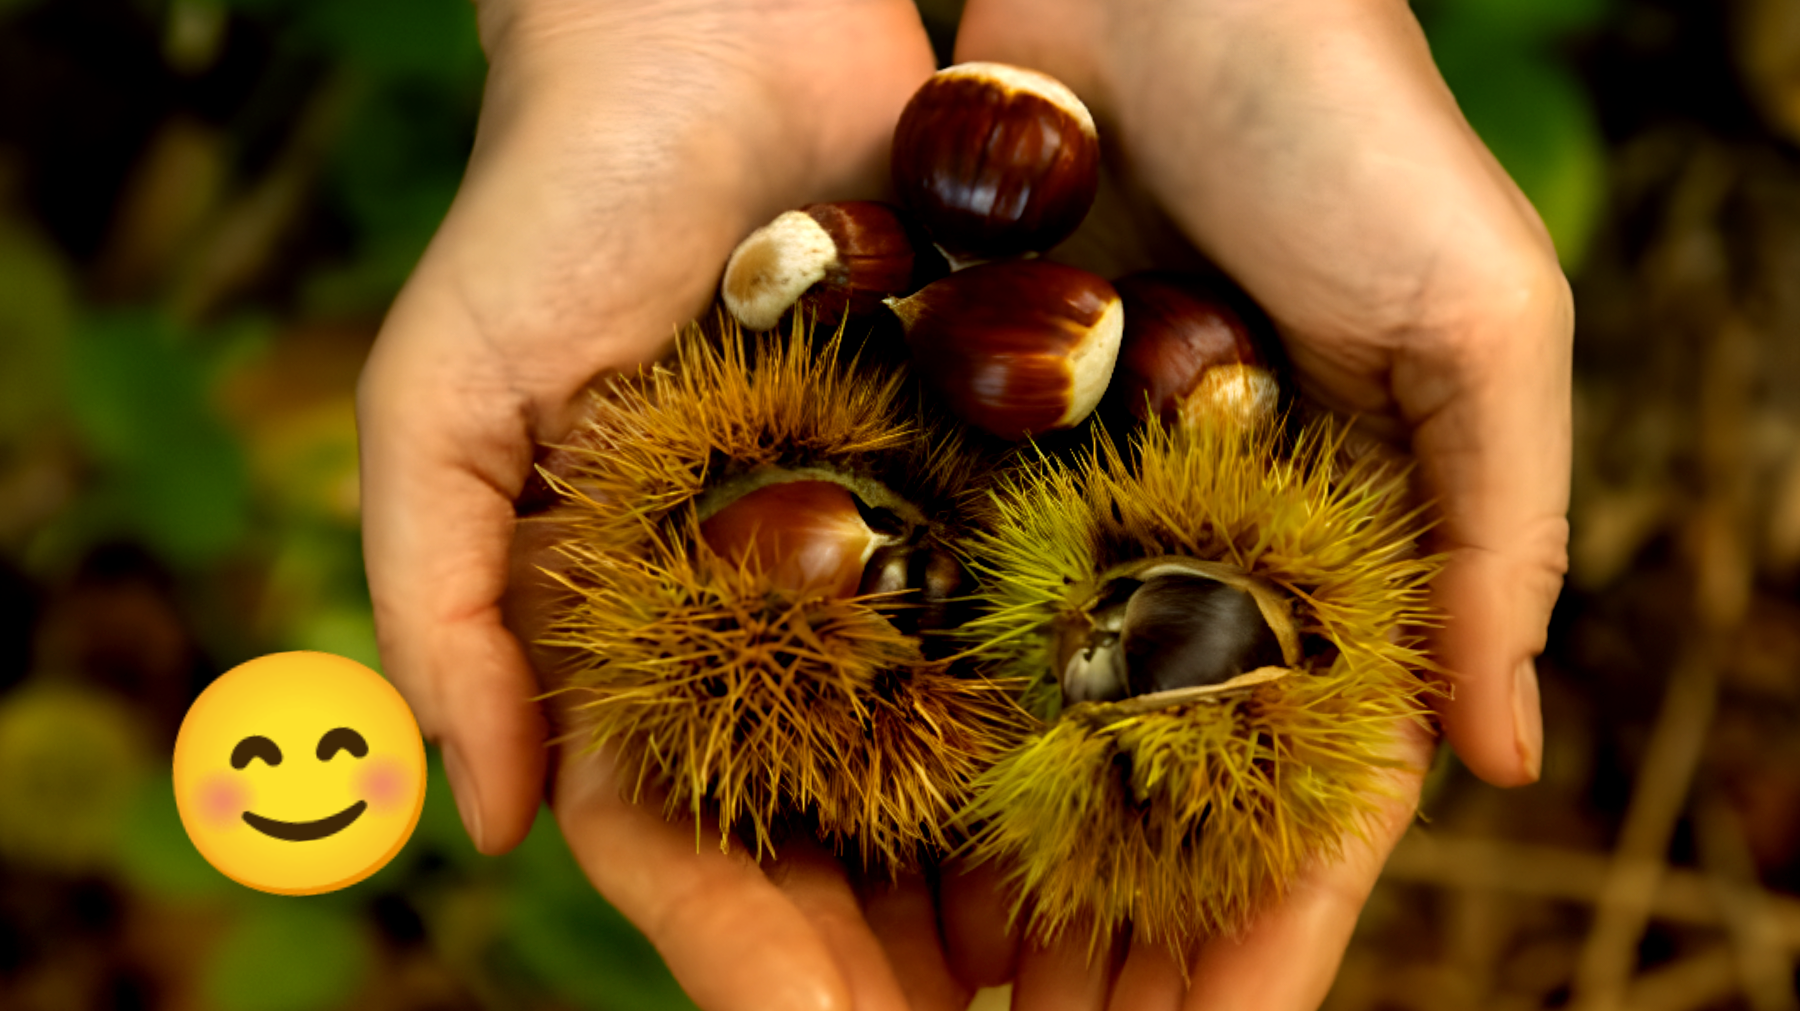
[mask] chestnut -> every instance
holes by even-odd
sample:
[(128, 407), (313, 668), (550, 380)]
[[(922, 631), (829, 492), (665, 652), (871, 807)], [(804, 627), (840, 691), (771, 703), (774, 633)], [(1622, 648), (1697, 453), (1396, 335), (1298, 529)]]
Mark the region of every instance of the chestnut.
[(929, 284), (908, 298), (886, 300), (901, 322), (917, 369), (959, 418), (1000, 438), (1017, 439), (1081, 424), (1098, 404), (1111, 379), (1124, 322), (1121, 302), (1113, 286), (1097, 275), (1072, 267), (1041, 260), (1016, 260), (979, 264)]
[(845, 598), (858, 595), (868, 564), (883, 540), (866, 522), (851, 491), (832, 481), (798, 480), (766, 485), (741, 496), (701, 522), (701, 535), (710, 548), (731, 564), (757, 568), (768, 573), (772, 586), (792, 592), (821, 592), (829, 596)]
[(948, 67), (927, 80), (902, 111), (895, 132), (891, 158), (893, 181), (903, 204), (944, 251), (959, 261), (990, 259), (1049, 249), (1075, 231), (1093, 202), (1098, 186), (1099, 147), (1093, 116), (1069, 88), (1046, 74), (1005, 64), (975, 62)]
[(1283, 664), (1282, 648), (1251, 592), (1204, 576), (1180, 572), (1158, 572), (1141, 580), (1121, 579), (1086, 621), (1065, 627), (1057, 645), (1055, 672), (1066, 703), (1119, 700), (1181, 689), (1221, 684), (1256, 669)]
[(914, 246), (894, 207), (874, 201), (847, 201), (812, 205), (784, 213), (740, 242), (726, 264), (720, 294), (728, 310), (742, 325), (753, 330), (770, 330), (796, 302), (805, 296), (818, 321), (828, 326), (873, 312), (884, 297), (909, 290), (914, 268)]
[(1191, 425), (1203, 414), (1217, 414), (1244, 425), (1273, 414), (1279, 399), (1278, 383), (1263, 345), (1267, 338), (1260, 337), (1233, 304), (1234, 298), (1224, 284), (1202, 276), (1163, 272), (1143, 272), (1122, 277), (1114, 283), (1125, 306), (1125, 325), (1114, 390), (1139, 418), (1154, 414), (1175, 425)]

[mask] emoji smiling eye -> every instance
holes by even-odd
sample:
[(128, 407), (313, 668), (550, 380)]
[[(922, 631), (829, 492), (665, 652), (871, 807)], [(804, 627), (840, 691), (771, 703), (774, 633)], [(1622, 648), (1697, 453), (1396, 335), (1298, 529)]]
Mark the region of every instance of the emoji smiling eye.
[(269, 766), (279, 765), (282, 760), (281, 751), (271, 739), (258, 735), (252, 735), (241, 740), (234, 748), (231, 755), (230, 763), (234, 769), (243, 770), (253, 758), (261, 758)]
[(339, 750), (347, 750), (355, 757), (359, 758), (367, 756), (368, 748), (365, 740), (358, 732), (346, 727), (339, 727), (326, 732), (322, 737), (317, 748), (317, 756), (320, 761), (329, 761)]

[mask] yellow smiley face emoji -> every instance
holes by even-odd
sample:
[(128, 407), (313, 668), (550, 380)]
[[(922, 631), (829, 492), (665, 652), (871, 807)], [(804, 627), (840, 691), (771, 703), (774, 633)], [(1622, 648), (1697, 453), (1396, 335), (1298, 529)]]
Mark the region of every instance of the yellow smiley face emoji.
[(348, 659), (313, 651), (267, 655), (240, 665), (216, 679), (191, 706), (178, 733), (173, 764), (176, 804), (189, 837), (206, 860), (227, 876), (254, 889), (285, 895), (318, 894), (352, 885), (383, 867), (408, 841), (423, 807), (426, 767), (423, 743), (414, 716), (398, 692), (373, 670)]

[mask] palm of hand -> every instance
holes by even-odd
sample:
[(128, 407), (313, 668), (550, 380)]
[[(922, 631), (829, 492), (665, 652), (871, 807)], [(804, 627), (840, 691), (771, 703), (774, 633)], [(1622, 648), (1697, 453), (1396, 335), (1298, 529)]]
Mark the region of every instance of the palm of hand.
[[(715, 269), (741, 235), (781, 210), (814, 200), (879, 193), (893, 117), (932, 64), (910, 4), (888, 3), (718, 16), (660, 34), (652, 16), (634, 32), (544, 32), (527, 23), (486, 24), (494, 66), (480, 135), (458, 203), (386, 325), (361, 387), (368, 564), (387, 667), (445, 753), (465, 820), (483, 849), (501, 851), (519, 839), (535, 810), (546, 748), (529, 663), (500, 620), (515, 499), (537, 444), (565, 432), (580, 391), (595, 375), (643, 362), (710, 298)], [(1529, 663), (1560, 574), (1566, 478), (1568, 298), (1534, 217), (1460, 121), (1402, 4), (1346, 25), (1221, 24), (1193, 15), (1165, 24), (1127, 4), (1103, 18), (1081, 0), (971, 0), (957, 55), (1037, 65), (1091, 96), (1138, 194), (1162, 208), (1178, 234), (1233, 274), (1273, 315), (1306, 391), (1333, 408), (1363, 413), (1382, 435), (1410, 437), (1427, 487), (1445, 506), (1444, 545), (1457, 561), (1439, 589), (1441, 606), (1459, 617), (1440, 654), (1462, 672), (1445, 725), (1470, 766), (1501, 783), (1535, 775), (1535, 699), (1513, 667)], [(563, 758), (553, 801), (570, 842), (600, 889), (648, 934), (704, 1006), (958, 1006), (970, 986), (1018, 975), (1018, 1007), (1174, 1004), (1184, 989), (1179, 965), (1158, 949), (1090, 963), (1084, 946), (1017, 949), (993, 889), (946, 872), (939, 905), (919, 879), (857, 896), (839, 865), (818, 851), (788, 852), (768, 870), (694, 845), (694, 831), (619, 800), (608, 761)], [(1189, 962), (1195, 999), (1305, 1007), (1323, 994), (1367, 889), (1410, 810), (1411, 780), (1371, 844), (1308, 879), (1241, 942), (1210, 943)], [(1146, 266), (1144, 247), (1126, 242), (1114, 267)], [(1422, 764), (1429, 741), (1400, 742)], [(1320, 67), (1348, 68), (1346, 80), (1324, 79)], [(1294, 972), (1293, 952), (1319, 952)]]
[[(483, 8), (483, 31), (492, 66), (476, 147), (455, 205), (389, 317), (359, 386), (366, 556), (385, 665), (444, 754), (463, 817), (480, 849), (500, 853), (522, 838), (543, 794), (546, 731), (528, 658), (501, 620), (516, 499), (529, 472), (535, 444), (556, 441), (573, 421), (581, 391), (594, 377), (653, 359), (677, 326), (703, 309), (733, 243), (778, 211), (812, 201), (878, 193), (885, 177), (887, 140), (900, 107), (934, 64), (912, 5), (891, 2), (799, 5), (755, 12), (690, 8), (662, 25), (655, 13), (548, 28), (519, 11)], [(742, 858), (695, 850), (694, 833), (620, 801), (606, 759), (564, 757), (552, 799), (573, 848), (603, 893), (645, 930), (701, 1004), (844, 1007), (870, 987), (897, 993), (879, 951), (862, 924), (841, 867), (817, 853), (791, 853), (770, 876)], [(870, 985), (861, 971), (871, 965), (889, 976)]]

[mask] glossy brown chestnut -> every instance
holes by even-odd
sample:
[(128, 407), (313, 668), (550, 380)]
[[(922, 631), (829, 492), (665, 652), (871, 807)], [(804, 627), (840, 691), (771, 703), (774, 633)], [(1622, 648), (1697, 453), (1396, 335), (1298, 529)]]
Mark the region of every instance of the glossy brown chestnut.
[(918, 90), (903, 110), (895, 132), (891, 163), (894, 182), (902, 201), (941, 248), (960, 260), (990, 259), (1049, 249), (1075, 230), (1091, 206), (1098, 186), (1099, 146), (1092, 116), (1070, 89), (1046, 74), (999, 63), (964, 63), (938, 72)]
[(1203, 413), (1217, 413), (1243, 424), (1274, 413), (1278, 400), (1278, 384), (1261, 342), (1218, 283), (1203, 277), (1163, 272), (1145, 272), (1121, 278), (1115, 284), (1124, 303), (1126, 320), (1114, 390), (1140, 418), (1153, 413), (1172, 424), (1192, 424)]
[(814, 204), (782, 215), (744, 239), (727, 262), (720, 293), (729, 311), (747, 328), (764, 331), (775, 326), (791, 306), (804, 297), (820, 323), (832, 327), (847, 316), (854, 318), (872, 312), (884, 297), (908, 291), (914, 268), (914, 247), (895, 208), (872, 200)]
[(1205, 577), (1165, 572), (1142, 581), (1128, 581), (1118, 589), (1118, 599), (1110, 600), (1083, 622), (1065, 627), (1057, 644), (1055, 672), (1067, 702), (1110, 701), (1185, 688), (1219, 684), (1260, 667), (1283, 663), (1279, 643), (1250, 593)]
[(869, 561), (882, 540), (864, 521), (853, 494), (833, 481), (803, 480), (768, 485), (747, 493), (708, 518), (701, 525), (701, 535), (711, 549), (731, 564), (758, 568), (767, 573), (773, 586), (792, 592), (821, 592), (834, 597), (857, 596)]
[(970, 267), (928, 285), (910, 297), (886, 302), (902, 321), (916, 367), (960, 418), (997, 436), (1012, 440), (1081, 423), (1097, 405), (1111, 380), (1123, 325), (1122, 303), (1112, 285), (1088, 271), (1040, 260), (997, 261)]

